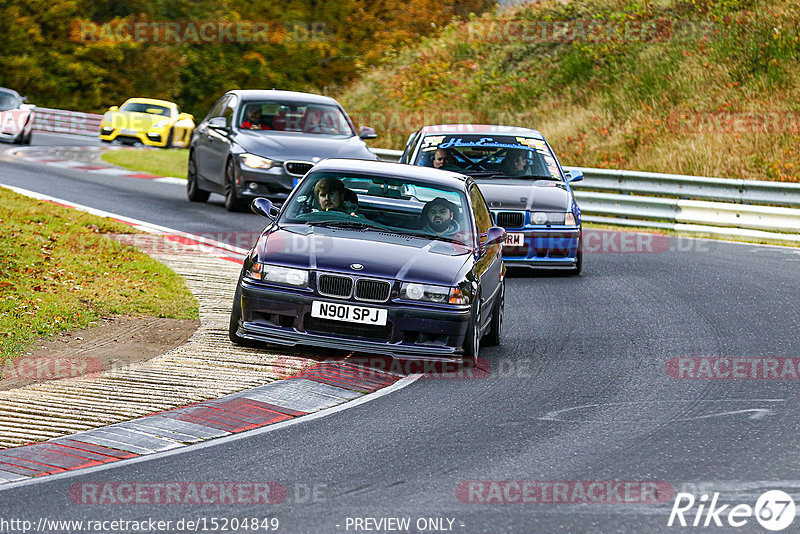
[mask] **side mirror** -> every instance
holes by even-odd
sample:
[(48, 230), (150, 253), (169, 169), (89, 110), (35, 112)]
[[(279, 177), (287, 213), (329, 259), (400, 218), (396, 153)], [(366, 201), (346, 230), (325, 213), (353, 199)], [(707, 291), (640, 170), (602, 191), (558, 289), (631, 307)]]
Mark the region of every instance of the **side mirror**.
[(485, 241), (480, 244), (480, 252), (483, 253), (487, 247), (494, 245), (502, 245), (505, 239), (506, 235), (506, 231), (503, 227), (494, 226), (489, 229), (485, 235)]
[(583, 180), (584, 176), (583, 171), (576, 169), (572, 169), (565, 171), (567, 178), (567, 182), (575, 182)]
[(359, 136), (362, 140), (373, 139), (379, 137), (374, 129), (368, 126), (361, 126)]
[(119, 107), (117, 106), (112, 106), (108, 108), (108, 109), (109, 112), (113, 112), (118, 111)]
[(251, 210), (257, 214), (265, 217), (273, 221), (276, 219), (279, 213), (278, 209), (274, 206), (270, 200), (262, 197), (260, 197), (253, 200), (251, 204)]
[(177, 118), (177, 120), (191, 120), (193, 121), (194, 119), (192, 115), (187, 113), (180, 113)]
[(223, 117), (212, 117), (208, 122), (208, 126), (214, 130), (225, 131), (227, 132), (229, 129), (227, 124), (227, 120)]

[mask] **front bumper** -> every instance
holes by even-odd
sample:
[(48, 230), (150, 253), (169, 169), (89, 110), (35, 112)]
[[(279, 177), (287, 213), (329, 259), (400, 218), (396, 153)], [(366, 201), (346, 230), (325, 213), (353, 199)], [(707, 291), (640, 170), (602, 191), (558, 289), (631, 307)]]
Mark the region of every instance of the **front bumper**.
[(276, 166), (269, 169), (256, 169), (246, 166), (240, 162), (238, 166), (236, 189), (238, 197), (251, 199), (261, 197), (265, 197), (273, 201), (284, 201), (289, 195), (302, 176), (297, 174), (290, 174), (283, 165)]
[(528, 228), (514, 229), (507, 229), (508, 234), (524, 234), (524, 245), (516, 247), (503, 246), (503, 261), (509, 266), (519, 266), (543, 268), (572, 268), (576, 266), (580, 239), (580, 228), (551, 226), (547, 228), (535, 229)]
[[(398, 358), (443, 361), (461, 361), (464, 338), (468, 328), (471, 310), (469, 306), (442, 306), (422, 304), (418, 305), (391, 300), (380, 304), (350, 300), (321, 297), (309, 289), (297, 290), (279, 289), (274, 286), (243, 280), (241, 284), (242, 312), (238, 333), (242, 338), (288, 346), (305, 345), (389, 356)], [(314, 300), (326, 302), (384, 308), (388, 311), (387, 324), (384, 328), (310, 317), (312, 304)]]
[(162, 148), (166, 146), (169, 133), (169, 127), (165, 128), (152, 129), (146, 132), (134, 130), (114, 129), (110, 131), (106, 130), (101, 126), (99, 138), (104, 141), (117, 141), (129, 143), (134, 143), (138, 142), (148, 146), (158, 147)]

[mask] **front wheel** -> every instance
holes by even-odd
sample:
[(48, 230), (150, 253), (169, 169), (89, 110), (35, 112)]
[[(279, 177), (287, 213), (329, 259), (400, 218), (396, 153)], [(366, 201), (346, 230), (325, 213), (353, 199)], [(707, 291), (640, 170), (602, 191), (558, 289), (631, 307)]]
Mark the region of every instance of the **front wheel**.
[(242, 337), (238, 335), (239, 322), (240, 322), (242, 316), (241, 303), (241, 278), (237, 283), (237, 288), (234, 297), (232, 309), (229, 322), (229, 340), (236, 345), (247, 347), (255, 347), (259, 344), (251, 340)]
[(582, 231), (579, 235), (575, 266), (570, 272), (570, 274), (575, 276), (580, 275), (582, 271), (583, 257), (583, 246)]
[(225, 200), (224, 204), (227, 211), (232, 212), (243, 211), (245, 204), (237, 195), (235, 184), (235, 170), (233, 160), (229, 159), (226, 166), (224, 188), (224, 192)]
[(173, 140), (174, 128), (171, 128), (168, 135), (164, 148), (168, 148), (166, 149), (172, 148), (173, 144)]
[(490, 323), (490, 332), (485, 336), (484, 343), (487, 346), (500, 346), (502, 329), (504, 308), (504, 301), (505, 283), (503, 282), (500, 287), (499, 293), (496, 301), (493, 307), (492, 315)]
[(197, 175), (196, 163), (194, 159), (194, 153), (190, 153), (187, 171), (187, 196), (190, 201), (202, 203), (207, 201), (210, 195), (209, 191), (204, 191), (199, 187)]
[(477, 364), (477, 360), (480, 348), (481, 331), (480, 330), (480, 296), (477, 294), (475, 305), (473, 312), (465, 338), (463, 349), (462, 363), (473, 366)]

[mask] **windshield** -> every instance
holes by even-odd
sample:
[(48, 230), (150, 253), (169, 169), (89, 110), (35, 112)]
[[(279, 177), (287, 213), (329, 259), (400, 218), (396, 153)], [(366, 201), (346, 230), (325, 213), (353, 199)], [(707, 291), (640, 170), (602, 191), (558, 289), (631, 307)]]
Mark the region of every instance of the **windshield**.
[(247, 102), (241, 106), (240, 115), (236, 123), (240, 129), (251, 130), (265, 130), (351, 136), (355, 135), (345, 116), (338, 107), (332, 105), (283, 102), (261, 101), (257, 102)]
[(337, 172), (312, 172), (301, 182), (282, 212), (279, 222), (301, 224), (358, 228), (451, 242), (468, 246), (472, 243), (471, 220), (469, 216), (469, 207), (463, 192), (434, 184), (417, 182), (412, 179)]
[(0, 111), (3, 111), (15, 109), (19, 109), (21, 102), (17, 97), (10, 93), (4, 91), (0, 91)]
[(120, 109), (120, 111), (137, 112), (163, 116), (168, 117), (170, 116), (170, 112), (169, 108), (162, 106), (143, 103), (132, 103), (130, 102), (123, 105)]
[(547, 144), (541, 139), (523, 136), (466, 134), (444, 135), (426, 135), (415, 162), (416, 165), (434, 167), (481, 177), (563, 180), (555, 159)]

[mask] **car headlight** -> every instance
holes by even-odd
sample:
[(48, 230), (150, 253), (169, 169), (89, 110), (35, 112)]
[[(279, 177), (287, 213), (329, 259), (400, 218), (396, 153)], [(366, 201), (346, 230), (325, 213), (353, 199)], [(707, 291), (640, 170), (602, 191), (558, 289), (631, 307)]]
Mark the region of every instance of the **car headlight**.
[(153, 124), (152, 128), (162, 128), (168, 125), (169, 124), (169, 120), (165, 119), (163, 120), (161, 120)]
[(251, 279), (280, 284), (290, 285), (298, 287), (308, 287), (308, 271), (303, 269), (284, 267), (258, 263), (254, 263), (246, 274)]
[(402, 283), (400, 291), (400, 297), (411, 300), (438, 303), (465, 304), (469, 304), (469, 297), (458, 288), (446, 286), (433, 285), (416, 283)]
[(576, 219), (573, 213), (571, 212), (566, 212), (565, 215), (565, 220), (564, 224), (568, 226), (576, 226)]
[(268, 169), (274, 166), (276, 162), (270, 159), (252, 154), (243, 154), (239, 156), (241, 160), (244, 165), (250, 168), (257, 169)]

